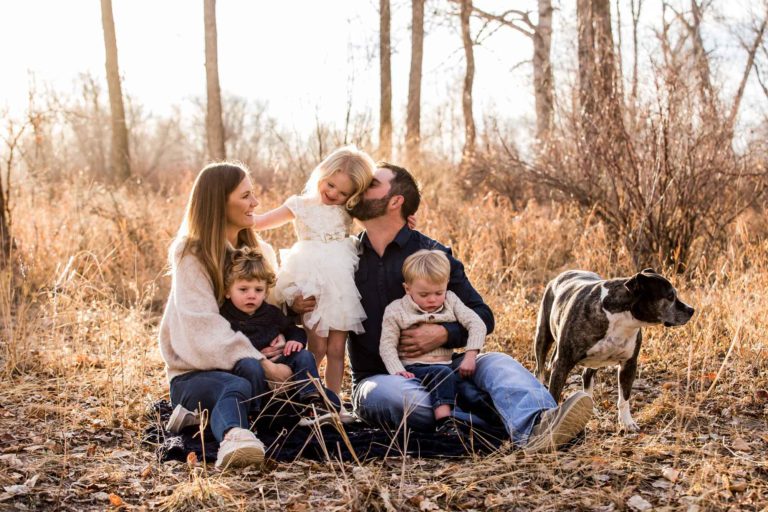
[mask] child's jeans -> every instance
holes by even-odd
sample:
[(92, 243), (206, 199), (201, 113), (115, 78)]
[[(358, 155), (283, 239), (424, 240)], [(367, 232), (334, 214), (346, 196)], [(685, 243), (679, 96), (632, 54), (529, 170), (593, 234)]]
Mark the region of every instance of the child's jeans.
[(406, 370), (414, 374), (416, 379), (420, 381), (423, 387), (428, 390), (431, 398), (433, 409), (445, 405), (454, 406), (456, 395), (456, 377), (450, 365), (446, 364), (428, 364), (417, 363), (405, 366)]

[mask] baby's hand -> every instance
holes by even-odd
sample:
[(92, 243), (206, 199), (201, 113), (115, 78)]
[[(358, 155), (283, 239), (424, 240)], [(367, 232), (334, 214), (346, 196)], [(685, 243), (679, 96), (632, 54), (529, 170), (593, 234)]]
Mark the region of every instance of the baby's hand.
[(397, 375), (399, 375), (409, 379), (414, 378), (415, 378), (415, 375), (413, 373), (406, 371), (400, 371), (402, 372), (397, 372)]
[(469, 351), (466, 352), (463, 360), (458, 369), (459, 373), (462, 378), (466, 378), (470, 377), (474, 374), (476, 367), (476, 359), (477, 351)]
[(294, 352), (297, 352), (303, 349), (303, 345), (299, 342), (294, 340), (287, 341), (287, 342), (283, 351), (283, 356), (287, 356)]

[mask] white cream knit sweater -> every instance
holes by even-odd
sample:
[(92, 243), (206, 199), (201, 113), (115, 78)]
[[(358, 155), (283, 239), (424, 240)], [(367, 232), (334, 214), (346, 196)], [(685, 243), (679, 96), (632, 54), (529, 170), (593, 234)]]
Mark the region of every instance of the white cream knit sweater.
[[(219, 305), (214, 294), (212, 283), (203, 265), (196, 256), (188, 252), (182, 257), (183, 240), (171, 245), (170, 253), (172, 282), (171, 289), (159, 330), (159, 345), (162, 356), (165, 361), (168, 380), (185, 373), (198, 370), (231, 370), (238, 360), (248, 357), (259, 359), (264, 357), (243, 333), (231, 330), (230, 323), (219, 314)], [(260, 240), (260, 247), (266, 259), (277, 268), (274, 250), (266, 243)]]
[(405, 370), (404, 365), (417, 363), (432, 364), (447, 364), (451, 362), (452, 349), (440, 347), (415, 359), (399, 359), (397, 351), (401, 331), (419, 323), (439, 323), (458, 322), (468, 330), (469, 334), (465, 350), (480, 350), (483, 345), (487, 330), (483, 321), (473, 310), (468, 307), (451, 291), (447, 291), (444, 306), (439, 310), (431, 313), (423, 311), (408, 294), (390, 303), (385, 310), (382, 325), (382, 331), (379, 349), (381, 358), (390, 374), (396, 374)]

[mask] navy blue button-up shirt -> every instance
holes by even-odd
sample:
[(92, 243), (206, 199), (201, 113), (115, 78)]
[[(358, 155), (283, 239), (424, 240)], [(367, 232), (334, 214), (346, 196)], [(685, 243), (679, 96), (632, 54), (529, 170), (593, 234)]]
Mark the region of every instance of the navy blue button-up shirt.
[[(385, 309), (389, 303), (404, 296), (402, 269), (405, 258), (421, 249), (438, 249), (446, 252), (450, 262), (451, 270), (448, 288), (460, 298), (465, 304), (479, 315), (486, 325), (489, 334), (493, 331), (494, 325), (493, 313), (470, 283), (464, 272), (464, 265), (453, 257), (450, 249), (417, 231), (409, 229), (406, 224), (399, 232), (380, 257), (373, 248), (365, 232), (360, 235), (360, 257), (358, 269), (355, 274), (355, 282), (362, 297), (361, 302), (367, 316), (363, 324), (365, 332), (361, 334), (349, 333), (348, 352), (352, 369), (353, 385), (372, 375), (388, 373), (379, 353), (379, 346), (383, 316)], [(458, 323), (441, 324), (448, 330), (448, 340), (443, 346), (449, 348), (458, 348), (466, 345), (467, 331)]]

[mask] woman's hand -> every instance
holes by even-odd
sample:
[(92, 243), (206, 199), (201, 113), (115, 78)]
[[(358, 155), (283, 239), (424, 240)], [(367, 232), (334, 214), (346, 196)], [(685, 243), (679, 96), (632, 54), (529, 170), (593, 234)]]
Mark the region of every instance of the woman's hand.
[(299, 342), (294, 340), (291, 340), (286, 343), (283, 353), (284, 356), (288, 356), (292, 353), (297, 352), (303, 349), (303, 345)]
[(305, 298), (303, 295), (296, 295), (294, 298), (293, 303), (289, 308), (299, 315), (302, 315), (315, 309), (316, 305), (316, 300), (314, 296), (309, 296)]
[(277, 337), (270, 342), (270, 345), (260, 350), (261, 353), (267, 358), (274, 361), (277, 358), (281, 356), (286, 345), (285, 337), (281, 333)]

